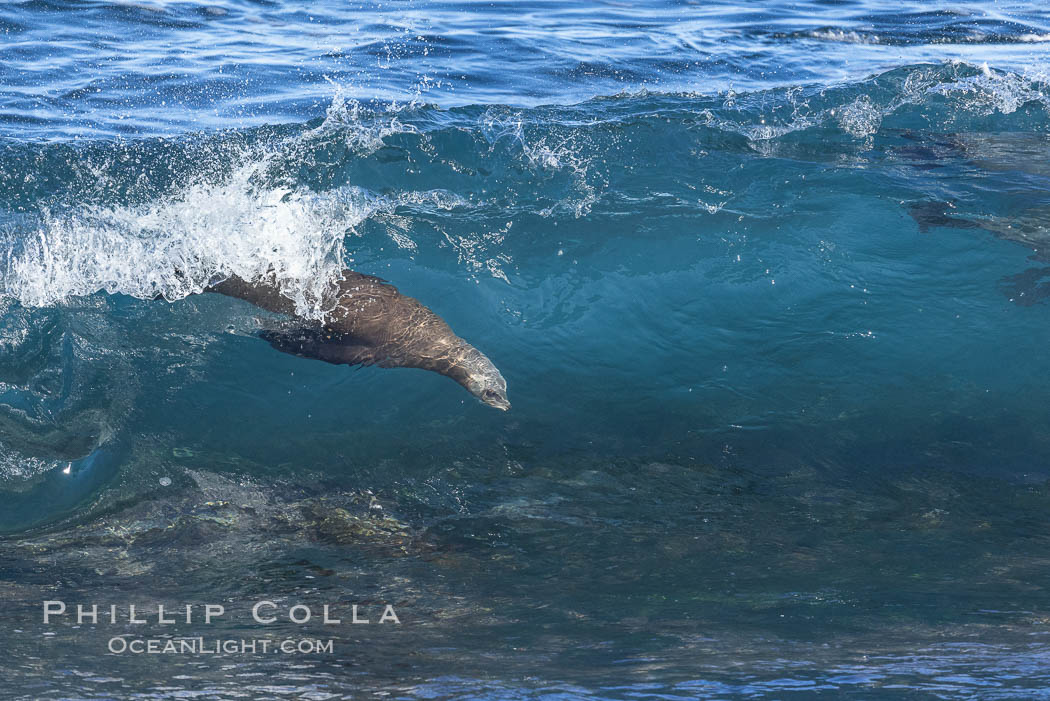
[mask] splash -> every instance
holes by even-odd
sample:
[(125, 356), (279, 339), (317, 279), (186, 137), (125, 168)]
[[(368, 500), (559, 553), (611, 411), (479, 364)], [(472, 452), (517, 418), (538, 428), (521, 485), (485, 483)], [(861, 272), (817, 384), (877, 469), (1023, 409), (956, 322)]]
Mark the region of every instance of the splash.
[[(116, 203), (71, 197), (72, 201), (42, 208), (32, 225), (7, 228), (2, 263), (4, 293), (28, 307), (54, 306), (72, 297), (104, 292), (146, 299), (162, 298), (173, 301), (202, 291), (209, 285), (235, 274), (249, 280), (272, 273), (303, 318), (322, 319), (325, 313), (324, 292), (344, 267), (344, 239), (373, 212), (393, 206), (389, 201), (350, 184), (319, 191), (297, 183), (287, 170), (309, 164), (313, 153), (338, 136), (359, 156), (377, 150), (391, 132), (409, 130), (395, 120), (383, 125), (367, 124), (357, 103), (348, 107), (337, 93), (321, 126), (268, 143), (216, 146), (216, 152), (186, 157), (197, 170), (163, 192), (148, 189), (133, 202)], [(119, 191), (122, 177), (111, 162), (103, 166), (77, 161), (69, 166), (85, 175), (92, 191)]]
[(203, 291), (208, 285), (234, 274), (250, 280), (272, 271), (301, 316), (320, 319), (324, 314), (323, 291), (342, 269), (343, 238), (372, 211), (367, 194), (351, 186), (319, 194), (304, 188), (264, 187), (255, 181), (267, 159), (239, 166), (224, 182), (197, 182), (143, 205), (111, 206), (89, 205), (71, 213), (43, 212), (38, 229), (24, 241), (8, 248), (6, 259), (5, 292), (29, 307), (53, 306), (72, 296), (83, 296), (102, 291), (149, 299), (161, 297), (170, 301)]
[[(510, 111), (505, 108), (489, 108), (482, 117), (480, 127), (482, 133), (489, 142), (491, 152), (499, 141), (506, 139), (518, 148), (517, 157), (530, 170), (538, 174), (562, 172), (570, 174), (573, 184), (573, 193), (540, 212), (542, 216), (549, 217), (559, 211), (567, 209), (576, 219), (587, 215), (600, 198), (601, 183), (588, 173), (592, 163), (594, 146), (586, 130), (576, 127), (551, 129), (551, 124), (534, 125), (529, 123), (521, 111)], [(528, 129), (540, 125), (542, 129)]]
[(868, 96), (861, 96), (844, 107), (838, 114), (840, 127), (853, 137), (863, 137), (870, 136), (877, 132), (880, 127), (883, 115)]
[[(140, 163), (137, 149), (149, 151), (149, 146), (119, 143), (114, 151), (126, 155), (124, 160), (72, 152), (64, 166), (77, 175), (66, 197), (38, 208), (36, 216), (8, 219), (6, 229), (0, 227), (0, 267), (4, 294), (28, 307), (54, 306), (72, 297), (104, 292), (172, 301), (194, 294), (233, 274), (250, 280), (265, 274), (275, 275), (285, 294), (295, 302), (298, 315), (319, 320), (325, 315), (324, 292), (350, 259), (343, 243), (361, 222), (378, 212), (389, 213), (406, 203), (428, 203), (440, 209), (460, 206), (462, 199), (442, 191), (404, 191), (381, 196), (347, 182), (303, 183), (303, 173), (324, 174), (348, 160), (369, 158), (394, 134), (418, 133), (415, 127), (400, 120), (399, 114), (419, 103), (394, 104), (374, 111), (347, 97), (337, 85), (323, 121), (312, 129), (234, 134), (176, 151), (170, 184), (148, 172), (128, 180), (127, 162)], [(408, 249), (415, 243), (403, 236), (395, 242)]]
[(385, 138), (397, 134), (419, 132), (413, 125), (402, 122), (397, 115), (402, 110), (419, 106), (419, 102), (410, 102), (403, 105), (394, 104), (377, 113), (368, 110), (356, 99), (347, 99), (343, 86), (337, 86), (323, 121), (320, 125), (304, 134), (304, 139), (309, 140), (334, 136), (342, 140), (347, 147), (360, 155), (369, 155), (383, 147)]

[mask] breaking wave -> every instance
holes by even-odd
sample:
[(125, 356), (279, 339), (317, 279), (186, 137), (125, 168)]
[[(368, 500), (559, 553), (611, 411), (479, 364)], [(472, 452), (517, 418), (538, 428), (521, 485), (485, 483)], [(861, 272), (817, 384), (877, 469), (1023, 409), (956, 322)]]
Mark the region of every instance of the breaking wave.
[[(23, 145), (2, 151), (3, 290), (27, 307), (45, 307), (97, 292), (118, 293), (144, 299), (180, 300), (231, 274), (250, 279), (273, 272), (303, 317), (324, 318), (323, 290), (355, 257), (362, 232), (378, 230), (409, 257), (426, 250), (448, 257), (471, 275), (489, 275), (509, 282), (515, 264), (512, 214), (578, 218), (589, 213), (616, 177), (607, 163), (628, 156), (637, 143), (655, 130), (670, 138), (676, 130), (697, 149), (743, 136), (739, 147), (765, 153), (786, 137), (815, 131), (833, 138), (826, 148), (839, 148), (886, 130), (981, 131), (988, 116), (1019, 117), (1018, 124), (998, 124), (999, 129), (1045, 125), (1050, 93), (1042, 76), (1026, 76), (958, 62), (900, 68), (857, 83), (711, 95), (641, 93), (599, 98), (575, 106), (534, 108), (468, 107), (446, 110), (420, 103), (367, 106), (336, 93), (322, 121), (170, 140), (115, 141), (86, 148), (54, 143), (28, 153)], [(718, 202), (698, 201), (708, 212), (716, 212), (733, 200), (728, 189), (715, 187)], [(33, 200), (39, 182), (60, 185), (50, 197)], [(482, 227), (472, 226), (474, 215), (489, 219)]]

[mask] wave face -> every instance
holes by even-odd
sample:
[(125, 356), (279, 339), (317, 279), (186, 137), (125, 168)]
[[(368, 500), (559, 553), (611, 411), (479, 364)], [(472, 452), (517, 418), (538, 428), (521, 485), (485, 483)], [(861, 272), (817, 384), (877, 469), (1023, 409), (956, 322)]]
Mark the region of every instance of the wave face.
[[(800, 689), (863, 695), (897, 689), (954, 698), (1016, 697), (1046, 686), (1045, 514), (1050, 506), (1050, 440), (1044, 407), (1050, 375), (1050, 89), (1039, 47), (1050, 32), (1046, 11), (1029, 7), (864, 3), (765, 5), (654, 3), (642, 16), (635, 6), (408, 4), (383, 7), (277, 2), (29, 2), (0, 5), (0, 583), (3, 608), (1, 686), (17, 698), (341, 697), (367, 690), (403, 698), (591, 698), (781, 696)], [(257, 334), (280, 319), (243, 302), (200, 292), (223, 277), (276, 273), (303, 318), (324, 319), (319, 291), (345, 266), (384, 277), (432, 308), (495, 362), (508, 380), (512, 412), (492, 412), (434, 373), (336, 367), (275, 352)], [(119, 626), (40, 627), (39, 602), (56, 598), (98, 605), (211, 603), (232, 602), (228, 622), (149, 630), (158, 635), (334, 639), (339, 654), (177, 660), (161, 685), (152, 659), (101, 654)], [(264, 599), (291, 603), (394, 602), (403, 627), (245, 626), (235, 607)]]

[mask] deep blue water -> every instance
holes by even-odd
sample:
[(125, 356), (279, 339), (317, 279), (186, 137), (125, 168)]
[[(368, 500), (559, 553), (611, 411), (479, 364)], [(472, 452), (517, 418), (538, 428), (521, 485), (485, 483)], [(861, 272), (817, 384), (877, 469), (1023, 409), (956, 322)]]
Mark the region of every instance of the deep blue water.
[[(766, 2), (762, 3), (297, 3), (286, 0), (91, 2), (38, 0), (0, 4), (0, 615), (0, 697), (5, 699), (258, 698), (333, 699), (1050, 698), (1050, 357), (1050, 12), (1037, 3)], [(497, 413), (433, 372), (334, 366), (277, 353), (256, 335), (273, 316), (240, 301), (197, 291), (217, 275), (280, 271), (300, 302), (345, 266), (382, 276), (430, 307), (494, 361), (508, 380), (512, 411)], [(114, 636), (334, 640), (333, 654), (138, 655), (107, 652)], [(401, 625), (255, 624), (245, 612), (261, 600), (310, 608), (395, 605)], [(45, 599), (148, 611), (149, 624), (41, 622)], [(230, 609), (220, 622), (159, 625), (156, 608), (214, 603)]]

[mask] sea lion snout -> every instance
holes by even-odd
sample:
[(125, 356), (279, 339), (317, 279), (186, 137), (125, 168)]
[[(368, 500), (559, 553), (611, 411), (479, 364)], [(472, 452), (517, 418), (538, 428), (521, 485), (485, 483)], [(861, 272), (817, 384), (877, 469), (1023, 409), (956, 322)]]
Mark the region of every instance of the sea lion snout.
[(509, 410), (511, 406), (506, 393), (506, 381), (495, 367), (489, 362), (488, 364), (491, 372), (470, 375), (463, 384), (465, 388), (486, 405), (505, 411)]
[(505, 411), (510, 409), (511, 405), (505, 394), (505, 388), (502, 392), (494, 389), (485, 389), (479, 399), (486, 404), (495, 408)]
[(468, 345), (466, 355), (458, 365), (466, 371), (460, 377), (452, 376), (473, 395), (483, 403), (503, 411), (509, 410), (511, 405), (507, 397), (507, 382), (496, 367), (483, 353)]

